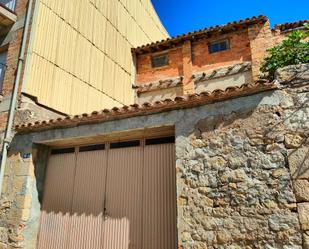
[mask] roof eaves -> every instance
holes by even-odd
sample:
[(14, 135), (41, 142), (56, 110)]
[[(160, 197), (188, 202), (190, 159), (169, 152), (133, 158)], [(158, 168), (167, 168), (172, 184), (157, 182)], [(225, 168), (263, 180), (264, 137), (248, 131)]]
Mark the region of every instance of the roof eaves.
[(188, 33), (163, 40), (147, 44), (136, 48), (132, 48), (132, 52), (137, 54), (141, 54), (155, 51), (159, 51), (180, 43), (186, 40), (195, 40), (203, 36), (211, 34), (216, 32), (223, 31), (221, 32), (233, 31), (237, 30), (239, 27), (243, 27), (254, 24), (260, 22), (265, 22), (269, 20), (266, 16), (260, 15), (261, 16), (256, 16), (249, 18), (243, 19), (238, 21), (230, 22), (224, 25), (219, 25), (213, 26)]
[(304, 26), (307, 23), (309, 23), (309, 21), (307, 18), (306, 20), (302, 20), (294, 22), (286, 23), (282, 24), (278, 24), (274, 26), (273, 31), (278, 30), (282, 31), (281, 32), (293, 30)]
[(147, 115), (178, 109), (187, 108), (218, 102), (225, 100), (248, 95), (277, 88), (276, 84), (265, 82), (264, 81), (251, 84), (245, 84), (239, 87), (229, 87), (225, 90), (215, 90), (211, 92), (203, 92), (199, 94), (193, 94), (182, 97), (177, 97), (173, 99), (167, 99), (150, 103), (147, 102), (141, 105), (135, 104), (128, 106), (124, 106), (120, 108), (116, 107), (109, 109), (105, 109), (101, 111), (95, 111), (89, 114), (86, 113), (69, 117), (54, 119), (19, 125), (15, 126), (15, 130), (20, 134), (51, 129), (73, 127), (81, 125), (99, 123), (108, 121), (121, 119), (138, 116)]

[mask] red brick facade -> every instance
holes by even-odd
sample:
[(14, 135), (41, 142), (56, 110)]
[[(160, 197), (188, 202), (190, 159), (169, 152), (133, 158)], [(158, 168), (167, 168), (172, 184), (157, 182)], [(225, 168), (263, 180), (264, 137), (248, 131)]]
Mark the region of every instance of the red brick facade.
[[(13, 39), (12, 39), (8, 45), (7, 52), (8, 50), (7, 59), (7, 68), (3, 84), (2, 95), (5, 96), (11, 93), (13, 86), (15, 78), (19, 54), (22, 40), (23, 32), (23, 27), (21, 27), (12, 34)], [(26, 15), (27, 8), (27, 4), (28, 0), (17, 0), (17, 3), (15, 12), (18, 17), (18, 21), (20, 21), (21, 17)]]
[(170, 49), (164, 51), (164, 54), (167, 53), (169, 58), (169, 65), (158, 68), (152, 68), (151, 61), (152, 56), (157, 55), (163, 53), (157, 53), (139, 56), (137, 59), (137, 83), (142, 83), (146, 82), (159, 80), (161, 79), (175, 77), (183, 74), (183, 64), (182, 47), (178, 47)]
[[(247, 30), (241, 30), (241, 31), (223, 35), (217, 34), (210, 38), (199, 41), (193, 43), (192, 49), (193, 63), (193, 70), (194, 72), (210, 70), (215, 68), (238, 63), (245, 61), (249, 61), (251, 58), (250, 47), (250, 43)], [(224, 51), (213, 53), (209, 53), (208, 48), (208, 44), (211, 42), (217, 41), (220, 40), (228, 40), (230, 45), (230, 49)]]
[[(12, 38), (9, 43), (0, 48), (2, 51), (7, 50), (7, 59), (6, 63), (7, 67), (4, 78), (3, 82), (2, 89), (0, 89), (0, 93), (4, 98), (9, 97), (13, 90), (17, 67), (21, 46), (23, 35), (23, 25), (19, 25), (22, 26), (13, 32), (14, 25), (8, 32)], [(26, 15), (27, 7), (28, 0), (17, 0), (15, 12), (17, 16), (17, 22), (24, 24), (24, 19)], [(6, 127), (7, 118), (8, 114), (7, 112), (0, 112), (0, 133), (3, 132)], [(28, 39), (29, 41), (29, 34)], [(23, 70), (22, 73), (23, 76)], [(30, 29), (29, 32), (30, 34)], [(1, 106), (1, 101), (0, 104)]]
[[(154, 82), (166, 80), (170, 78), (183, 77), (182, 83), (183, 94), (194, 93), (194, 74), (206, 72), (233, 65), (250, 62), (251, 64), (251, 75), (252, 81), (259, 80), (261, 64), (267, 54), (266, 50), (282, 41), (287, 33), (282, 33), (281, 30), (271, 30), (268, 19), (262, 16), (244, 20), (238, 22), (230, 23), (224, 26), (211, 28), (191, 33), (134, 49), (133, 50), (137, 59), (137, 69), (136, 86), (147, 84), (153, 85)], [(151, 61), (152, 57), (161, 54), (167, 54), (169, 58), (169, 64), (163, 67), (153, 68)], [(218, 41), (223, 41), (228, 40), (229, 46), (228, 50), (212, 53), (209, 52), (209, 44)]]

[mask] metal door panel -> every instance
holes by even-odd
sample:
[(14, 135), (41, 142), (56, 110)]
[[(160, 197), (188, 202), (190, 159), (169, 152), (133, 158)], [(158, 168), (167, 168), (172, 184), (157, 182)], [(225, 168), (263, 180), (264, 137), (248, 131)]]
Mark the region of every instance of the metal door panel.
[(176, 216), (176, 195), (175, 162), (175, 148), (174, 144), (161, 144), (159, 145), (153, 145), (145, 146), (144, 161), (144, 176), (143, 197), (143, 249), (177, 249)]
[(94, 248), (113, 249), (172, 249), (177, 247), (176, 218), (176, 196), (175, 163), (175, 151), (174, 144), (160, 144), (135, 147), (113, 149), (57, 155), (52, 155), (49, 160), (42, 206), (41, 221), (38, 245), (38, 249), (90, 249)]
[(70, 212), (72, 203), (73, 192), (74, 184), (74, 180), (75, 168), (75, 153), (66, 153), (68, 154), (51, 155), (48, 164), (45, 181), (43, 201), (43, 210), (50, 212), (61, 212), (63, 213)]
[(75, 181), (71, 213), (72, 215), (70, 220), (68, 248), (80, 249), (93, 248), (101, 248), (101, 244), (103, 220), (103, 210), (105, 195), (105, 191), (107, 163), (107, 153), (104, 149), (99, 151), (79, 152), (77, 155), (75, 175)]
[(104, 232), (104, 248), (108, 249), (112, 248), (123, 249), (141, 249), (142, 227), (142, 176), (143, 172), (142, 168), (143, 156), (143, 147), (128, 147), (130, 148), (110, 149), (108, 157), (108, 164), (106, 198), (106, 203), (107, 219), (104, 226), (104, 231), (106, 230), (109, 232)]
[(77, 153), (76, 168), (74, 190), (72, 208), (72, 213), (98, 215), (102, 213), (103, 209), (105, 194), (106, 177), (107, 163), (107, 152), (104, 150), (98, 150), (100, 151), (81, 152)]
[(49, 160), (47, 169), (41, 215), (40, 230), (38, 238), (38, 248), (43, 249), (65, 248), (64, 246), (68, 238), (70, 214), (73, 193), (74, 181), (75, 163), (75, 153), (67, 153), (69, 154), (52, 155)]

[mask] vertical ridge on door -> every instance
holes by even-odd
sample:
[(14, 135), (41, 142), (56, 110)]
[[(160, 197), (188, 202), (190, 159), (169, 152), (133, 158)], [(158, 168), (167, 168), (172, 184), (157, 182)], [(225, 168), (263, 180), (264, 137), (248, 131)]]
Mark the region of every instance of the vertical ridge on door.
[(143, 148), (139, 146), (140, 147), (131, 147), (109, 150), (108, 161), (108, 165), (106, 197), (106, 207), (108, 216), (104, 223), (104, 244), (103, 248), (109, 249), (113, 248), (122, 249), (134, 248), (135, 249), (141, 249), (142, 227), (142, 177), (143, 171), (142, 156)]
[(143, 244), (142, 248), (147, 249), (176, 249), (177, 245), (176, 220), (176, 195), (175, 148), (174, 144), (160, 144), (158, 145), (153, 145), (145, 146), (144, 151), (144, 177), (143, 198)]
[(77, 154), (73, 199), (72, 204), (72, 214), (69, 235), (70, 239), (68, 248), (80, 249), (85, 248), (101, 248), (101, 239), (103, 235), (102, 227), (103, 217), (103, 205), (105, 197), (105, 188), (107, 164), (107, 152), (104, 150), (100, 150), (96, 151), (81, 152)]

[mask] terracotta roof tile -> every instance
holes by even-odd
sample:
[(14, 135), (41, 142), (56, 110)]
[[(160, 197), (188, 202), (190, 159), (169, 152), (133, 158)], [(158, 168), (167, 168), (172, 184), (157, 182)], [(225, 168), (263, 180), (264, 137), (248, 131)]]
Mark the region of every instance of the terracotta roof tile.
[(219, 78), (236, 74), (247, 71), (251, 69), (251, 62), (249, 61), (241, 63), (240, 63), (218, 68), (211, 70), (203, 72), (196, 73), (192, 76), (194, 80), (195, 84), (196, 83), (217, 78)]
[(175, 78), (171, 78), (163, 80), (160, 80), (155, 82), (151, 82), (145, 83), (135, 86), (136, 89), (138, 94), (140, 93), (154, 91), (162, 89), (171, 88), (176, 87), (182, 85), (183, 77), (177, 77)]
[(294, 22), (281, 24), (275, 25), (274, 29), (272, 30), (280, 30), (281, 32), (295, 29), (299, 28), (303, 26), (305, 25), (303, 24), (309, 23), (309, 22), (308, 18), (307, 20), (302, 20)]
[(156, 51), (163, 50), (175, 44), (181, 43), (185, 40), (189, 40), (200, 38), (211, 33), (223, 31), (224, 32), (230, 31), (234, 31), (240, 28), (244, 27), (260, 22), (265, 22), (269, 19), (265, 16), (261, 15), (259, 16), (254, 16), (250, 18), (242, 19), (238, 21), (230, 22), (226, 24), (221, 26), (217, 25), (214, 27), (210, 27), (187, 33), (188, 34), (179, 35), (174, 37), (144, 45), (136, 48), (133, 48), (131, 52), (140, 54), (145, 53), (152, 51)]
[(278, 87), (272, 83), (262, 81), (252, 84), (245, 84), (239, 87), (230, 87), (225, 90), (216, 90), (212, 92), (203, 92), (199, 94), (193, 94), (182, 97), (177, 97), (173, 99), (166, 99), (161, 101), (157, 101), (153, 103), (145, 103), (141, 105), (133, 104), (129, 106), (117, 107), (110, 109), (104, 109), (101, 111), (95, 111), (89, 114), (86, 113), (69, 117), (47, 120), (39, 122), (18, 125), (14, 127), (18, 133), (24, 133), (49, 129), (76, 126), (84, 124), (97, 123), (113, 120), (127, 118), (136, 116), (147, 115), (182, 108), (187, 108), (222, 101), (228, 99), (244, 96), (276, 88)]

